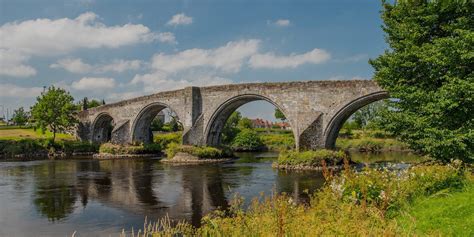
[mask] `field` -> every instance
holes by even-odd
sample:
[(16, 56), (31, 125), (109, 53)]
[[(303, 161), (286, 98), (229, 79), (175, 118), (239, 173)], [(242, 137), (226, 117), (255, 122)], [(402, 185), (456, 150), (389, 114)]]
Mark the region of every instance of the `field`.
[[(34, 131), (34, 129), (30, 128), (21, 128), (17, 126), (9, 126), (7, 127), (0, 127), (0, 140), (10, 140), (33, 139), (45, 139), (52, 138), (53, 134), (49, 131), (47, 131), (43, 134), (41, 130)], [(56, 135), (56, 139), (59, 140), (75, 140), (75, 138), (71, 135), (67, 134), (57, 133)]]

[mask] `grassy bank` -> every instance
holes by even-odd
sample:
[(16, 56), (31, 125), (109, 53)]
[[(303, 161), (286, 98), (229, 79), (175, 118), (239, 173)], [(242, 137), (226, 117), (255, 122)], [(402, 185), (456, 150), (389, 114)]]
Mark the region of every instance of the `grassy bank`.
[(45, 156), (49, 154), (59, 153), (63, 153), (69, 155), (76, 153), (90, 153), (97, 152), (99, 148), (99, 145), (87, 142), (68, 140), (61, 140), (54, 143), (49, 139), (19, 139), (15, 140), (0, 140), (0, 155), (7, 157), (14, 157), (19, 155), (32, 156)]
[(278, 159), (276, 163), (279, 165), (288, 166), (302, 166), (317, 167), (321, 167), (325, 165), (332, 166), (342, 165), (344, 159), (349, 159), (349, 156), (345, 152), (341, 150), (337, 151), (322, 149), (321, 150), (300, 152), (294, 151), (283, 151), (279, 154)]
[[(183, 222), (173, 226), (166, 218), (158, 223), (146, 225), (145, 231), (141, 231), (139, 236), (171, 236), (175, 235), (198, 236), (310, 236), (331, 235), (372, 236), (393, 236), (411, 234), (449, 234), (465, 236), (472, 236), (472, 230), (467, 226), (474, 216), (472, 198), (472, 188), (474, 184), (470, 173), (466, 173), (457, 165), (431, 165), (413, 167), (405, 171), (393, 171), (369, 169), (359, 172), (347, 169), (337, 176), (328, 175), (325, 186), (313, 194), (309, 205), (298, 204), (290, 197), (283, 194), (256, 198), (245, 211), (242, 207), (242, 199), (235, 198), (230, 209), (223, 211), (216, 211), (202, 219), (202, 227), (196, 228)], [(441, 225), (452, 223), (447, 217), (454, 216), (457, 209), (462, 212), (459, 217), (455, 217), (458, 223), (448, 227)], [(429, 212), (425, 209), (442, 202), (443, 204), (435, 208), (433, 214), (425, 215), (420, 212)]]
[(341, 129), (338, 139), (336, 141), (336, 147), (340, 149), (347, 150), (354, 150), (362, 152), (370, 152), (393, 151), (409, 151), (408, 145), (404, 143), (397, 140), (390, 135), (385, 132), (376, 130), (351, 130)]
[(180, 152), (182, 153), (186, 153), (199, 158), (202, 159), (214, 159), (227, 158), (232, 157), (232, 153), (229, 150), (225, 149), (220, 149), (212, 147), (208, 147), (204, 146), (202, 147), (198, 146), (184, 145), (173, 143), (171, 144), (170, 144), (166, 150), (167, 157), (168, 159), (172, 159), (176, 154)]
[[(8, 126), (3, 127), (0, 127), (0, 140), (11, 140), (34, 139), (51, 139), (53, 136), (52, 132), (48, 131), (43, 132), (42, 130), (38, 129), (36, 131), (32, 128), (21, 128), (17, 126)], [(59, 140), (75, 140), (74, 136), (68, 134), (58, 133), (56, 135), (56, 139)]]
[(109, 143), (105, 143), (100, 145), (99, 152), (101, 154), (122, 155), (129, 155), (150, 154), (157, 154), (161, 153), (162, 149), (161, 145), (153, 143), (149, 144), (126, 145), (118, 145)]

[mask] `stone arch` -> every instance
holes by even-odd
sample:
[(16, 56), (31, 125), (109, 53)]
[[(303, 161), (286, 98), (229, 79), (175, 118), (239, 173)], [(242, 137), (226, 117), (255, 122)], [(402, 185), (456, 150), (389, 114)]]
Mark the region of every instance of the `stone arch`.
[(149, 104), (146, 106), (139, 112), (134, 121), (131, 130), (132, 134), (131, 135), (132, 142), (139, 142), (148, 143), (152, 142), (152, 136), (150, 128), (151, 123), (158, 113), (164, 109), (167, 108), (177, 115), (179, 121), (180, 120), (179, 116), (169, 105), (159, 102)]
[(335, 143), (338, 136), (339, 131), (346, 120), (355, 112), (361, 108), (369, 104), (380, 100), (389, 98), (388, 92), (380, 91), (363, 96), (356, 99), (348, 103), (341, 108), (331, 119), (326, 127), (324, 132), (325, 142), (325, 148), (329, 148), (331, 149), (335, 147)]
[(213, 113), (209, 120), (204, 133), (205, 144), (211, 146), (219, 146), (221, 138), (221, 133), (225, 123), (232, 113), (241, 106), (250, 102), (261, 100), (267, 101), (283, 112), (293, 128), (291, 121), (292, 120), (287, 117), (288, 113), (286, 113), (284, 109), (275, 102), (267, 97), (262, 95), (254, 94), (245, 94), (243, 95), (239, 95), (231, 98), (219, 105), (217, 109)]
[(92, 124), (92, 139), (90, 139), (94, 142), (102, 143), (110, 141), (112, 137), (112, 132), (114, 125), (115, 127), (115, 122), (113, 118), (109, 113), (103, 112), (96, 116), (95, 120)]

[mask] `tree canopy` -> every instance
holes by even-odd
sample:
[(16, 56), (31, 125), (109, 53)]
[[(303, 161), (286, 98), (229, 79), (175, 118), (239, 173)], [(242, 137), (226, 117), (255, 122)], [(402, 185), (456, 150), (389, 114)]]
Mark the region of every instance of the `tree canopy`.
[(276, 108), (275, 107), (275, 111), (274, 115), (276, 119), (280, 119), (281, 121), (285, 121), (286, 119), (286, 117), (280, 109)]
[(382, 18), (384, 23), (383, 28), (390, 49), (375, 59), (370, 61), (375, 70), (374, 79), (396, 99), (390, 102), (391, 111), (384, 113), (385, 128), (406, 142), (414, 149), (425, 153), (437, 159), (446, 161), (455, 158), (467, 161), (474, 161), (474, 78), (473, 70), (474, 66), (474, 1), (443, 1), (413, 0), (409, 1), (383, 2)]
[(73, 97), (68, 92), (63, 89), (52, 86), (48, 88), (48, 91), (44, 92), (37, 98), (37, 102), (31, 109), (31, 113), (32, 117), (36, 120), (37, 125), (44, 130), (49, 128), (53, 133), (53, 143), (57, 132), (64, 131), (70, 128), (75, 125), (77, 121), (74, 116), (74, 112), (76, 108)]
[(25, 125), (28, 120), (28, 116), (29, 117), (27, 112), (25, 112), (23, 107), (21, 107), (14, 111), (14, 113), (12, 119), (15, 124), (20, 126)]

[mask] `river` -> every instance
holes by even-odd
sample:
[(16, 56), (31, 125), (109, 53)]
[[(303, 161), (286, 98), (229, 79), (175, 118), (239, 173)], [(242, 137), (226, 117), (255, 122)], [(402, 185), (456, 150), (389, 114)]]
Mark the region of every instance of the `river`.
[[(108, 160), (80, 159), (28, 161), (24, 162), (0, 162), (0, 236), (70, 236), (77, 230), (76, 236), (117, 236), (124, 229), (128, 231), (143, 228), (145, 216), (150, 220), (156, 220), (167, 215), (174, 220), (185, 220), (197, 226), (204, 215), (217, 208), (225, 208), (236, 194), (244, 198), (246, 204), (263, 193), (267, 195), (285, 192), (299, 202), (307, 202), (309, 198), (307, 192), (311, 193), (324, 184), (322, 173), (317, 171), (293, 172), (272, 169), (271, 165), (277, 153), (238, 153), (239, 159), (232, 163), (205, 165), (172, 165), (159, 163), (159, 158)], [(404, 162), (417, 161), (419, 156), (397, 153), (383, 153), (367, 155), (353, 154), (354, 159), (368, 164), (382, 166), (394, 164), (405, 168)]]

